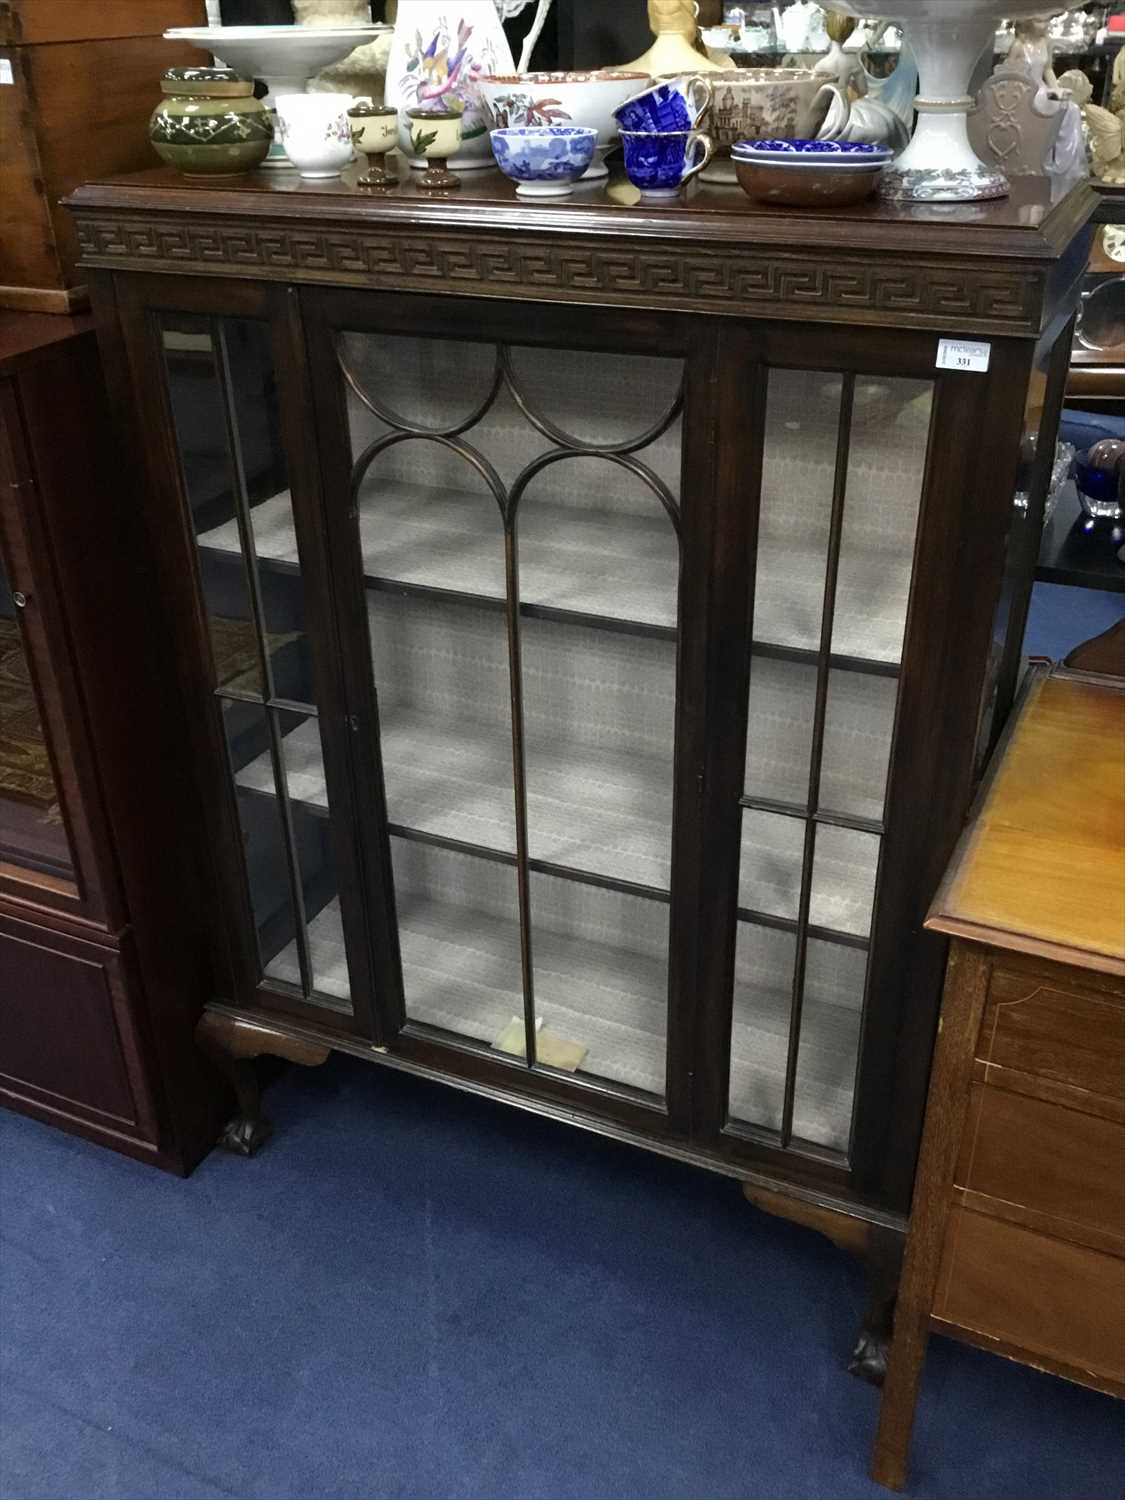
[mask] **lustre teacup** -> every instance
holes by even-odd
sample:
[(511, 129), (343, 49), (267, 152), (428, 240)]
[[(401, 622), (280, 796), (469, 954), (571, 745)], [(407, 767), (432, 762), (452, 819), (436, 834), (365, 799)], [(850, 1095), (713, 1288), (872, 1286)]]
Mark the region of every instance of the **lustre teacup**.
[(673, 198), (687, 182), (701, 171), (712, 158), (713, 144), (709, 137), (699, 131), (653, 132), (633, 132), (621, 130), (626, 175), (646, 198)]

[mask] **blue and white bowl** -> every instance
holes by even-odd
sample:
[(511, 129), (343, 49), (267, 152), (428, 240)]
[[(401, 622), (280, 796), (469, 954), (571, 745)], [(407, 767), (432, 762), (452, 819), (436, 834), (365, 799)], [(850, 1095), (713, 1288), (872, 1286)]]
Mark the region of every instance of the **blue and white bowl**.
[(572, 193), (575, 181), (585, 173), (592, 160), (598, 137), (597, 129), (581, 126), (526, 126), (494, 129), (490, 133), (495, 158), (500, 170), (517, 183), (516, 192), (522, 196), (537, 197), (563, 196)]
[(731, 146), (733, 160), (765, 165), (778, 165), (786, 168), (852, 171), (869, 171), (890, 161), (894, 154), (890, 147), (875, 144), (828, 140), (794, 139), (771, 139), (767, 140), (742, 140)]

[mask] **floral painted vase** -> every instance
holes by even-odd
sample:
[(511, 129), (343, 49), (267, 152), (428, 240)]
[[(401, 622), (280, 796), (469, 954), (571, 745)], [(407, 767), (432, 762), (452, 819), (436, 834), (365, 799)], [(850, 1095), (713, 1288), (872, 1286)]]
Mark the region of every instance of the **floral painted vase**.
[(224, 68), (170, 68), (160, 80), (164, 97), (150, 118), (149, 139), (160, 158), (187, 176), (237, 175), (253, 169), (265, 158), (273, 138), (272, 120), (264, 104), (254, 97), (254, 82)]
[(415, 167), (426, 165), (411, 149), (407, 109), (429, 109), (438, 112), (459, 108), (463, 113), (461, 149), (448, 165), (461, 171), (492, 166), (489, 127), (476, 81), (483, 75), (514, 72), (514, 61), (494, 0), (449, 0), (400, 0), (387, 74), (385, 100), (401, 110), (400, 146)]

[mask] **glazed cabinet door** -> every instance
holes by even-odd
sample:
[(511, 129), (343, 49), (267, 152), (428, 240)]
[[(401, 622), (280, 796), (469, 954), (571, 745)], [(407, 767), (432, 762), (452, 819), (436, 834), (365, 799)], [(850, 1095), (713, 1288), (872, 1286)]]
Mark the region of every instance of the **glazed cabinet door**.
[(71, 668), (67, 636), (55, 581), (33, 456), (25, 440), (17, 382), (0, 379), (0, 894), (100, 921), (104, 912), (76, 760), (85, 749), (79, 691)]
[[(691, 832), (698, 823), (698, 752), (703, 683), (688, 665), (702, 630), (703, 569), (693, 564), (714, 521), (707, 431), (685, 416), (685, 390), (701, 400), (714, 372), (715, 336), (678, 318), (513, 305), (328, 292), (304, 296), (342, 637), (348, 643), (349, 697), (358, 726), (354, 745), (372, 882), (371, 914), (383, 1024), (402, 1054), (488, 1082), (567, 1100), (660, 1131), (687, 1130), (694, 906)], [(327, 946), (341, 944), (347, 914), (326, 906), (317, 937)]]
[[(285, 292), (137, 277), (122, 286), (120, 307), (137, 401), (153, 472), (162, 588), (177, 634), (174, 656), (185, 675), (203, 838), (216, 891), (209, 904), (216, 925), (216, 997), (377, 1039), (348, 768), (348, 722), (339, 686), (339, 652), (332, 615), (303, 362), (289, 347), (291, 300)], [(325, 914), (350, 911), (347, 940), (325, 942)]]
[[(934, 336), (867, 333), (861, 345), (842, 331), (765, 327), (754, 382), (756, 407), (744, 463), (723, 487), (723, 535), (746, 566), (719, 576), (711, 631), (716, 705), (710, 720), (707, 828), (710, 886), (704, 902), (703, 991), (717, 998), (701, 1017), (697, 1130), (735, 1160), (786, 1162), (793, 1172), (832, 1171), (878, 1199), (893, 1198), (909, 1180), (940, 983), (941, 943), (920, 932), (925, 911), (968, 805), (989, 627), (1000, 583), (1029, 356), (1025, 347), (994, 343), (989, 376), (937, 372)], [(989, 432), (987, 473), (965, 434)]]

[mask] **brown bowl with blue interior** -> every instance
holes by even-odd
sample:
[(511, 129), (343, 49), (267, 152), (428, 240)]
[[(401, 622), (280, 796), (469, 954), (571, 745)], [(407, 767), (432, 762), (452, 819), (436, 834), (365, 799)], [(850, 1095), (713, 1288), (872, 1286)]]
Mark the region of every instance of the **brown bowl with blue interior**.
[(731, 146), (731, 154), (739, 184), (751, 199), (765, 203), (806, 207), (838, 207), (861, 202), (876, 191), (883, 170), (894, 155), (889, 147), (865, 143), (794, 139), (790, 140), (744, 140)]

